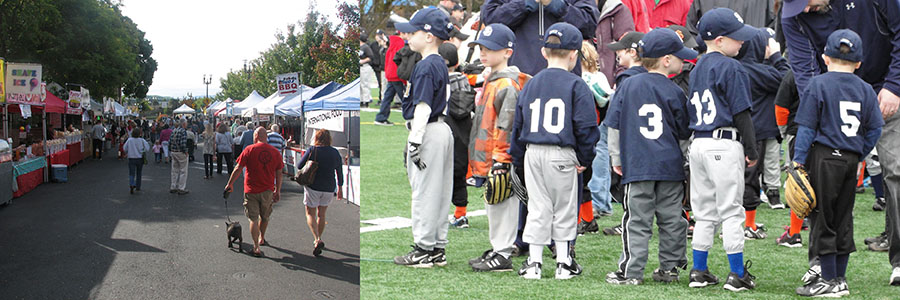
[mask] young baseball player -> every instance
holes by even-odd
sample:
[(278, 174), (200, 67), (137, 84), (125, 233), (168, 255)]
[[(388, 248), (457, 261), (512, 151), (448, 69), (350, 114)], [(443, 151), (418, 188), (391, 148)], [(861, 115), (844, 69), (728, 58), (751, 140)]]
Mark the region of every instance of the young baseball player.
[(606, 76), (599, 70), (598, 59), (599, 55), (594, 45), (588, 41), (583, 41), (581, 50), (584, 57), (581, 61), (582, 71), (582, 78), (587, 83), (593, 94), (598, 115), (598, 129), (601, 135), (600, 139), (595, 147), (596, 153), (591, 170), (592, 175), (588, 183), (591, 201), (586, 202), (579, 207), (579, 223), (576, 229), (579, 235), (598, 232), (599, 228), (595, 218), (604, 216), (608, 216), (612, 214), (609, 189), (610, 183), (610, 171), (606, 129), (602, 122), (606, 115), (609, 107), (608, 103), (613, 91)]
[(756, 140), (750, 114), (751, 101), (748, 75), (740, 63), (732, 57), (738, 54), (743, 42), (751, 39), (758, 33), (757, 29), (744, 24), (741, 16), (728, 8), (716, 8), (703, 15), (698, 25), (700, 35), (707, 46), (707, 52), (697, 63), (691, 74), (688, 110), (693, 138), (689, 151), (691, 205), (694, 213), (695, 225), (692, 239), (693, 257), (693, 267), (690, 274), (690, 287), (698, 288), (718, 284), (718, 278), (709, 272), (707, 265), (708, 250), (712, 247), (716, 227), (721, 224), (725, 251), (727, 255), (731, 271), (728, 276), (724, 288), (735, 292), (755, 288), (754, 277), (747, 270), (751, 263), (744, 264), (743, 257), (745, 212), (741, 205), (744, 186), (744, 166), (755, 166), (757, 157)]
[[(480, 99), (476, 99), (476, 111), (473, 123), (474, 134), (470, 135), (469, 150), (469, 165), (471, 165), (473, 176), (484, 178), (491, 176), (508, 174), (511, 161), (509, 153), (510, 137), (518, 94), (522, 83), (519, 79), (528, 78), (527, 74), (521, 73), (517, 67), (507, 65), (515, 42), (515, 35), (506, 25), (495, 23), (484, 28), (478, 37), (472, 44), (479, 46), (481, 63), (491, 70)], [(512, 263), (510, 259), (516, 238), (519, 210), (519, 199), (511, 192), (509, 198), (498, 203), (485, 205), (489, 224), (489, 235), (492, 249), (484, 252), (481, 257), (471, 260), (470, 264), (474, 271), (512, 271)]]
[(577, 203), (581, 188), (579, 175), (594, 158), (594, 146), (599, 139), (593, 96), (588, 86), (576, 75), (570, 72), (578, 62), (577, 50), (581, 48), (581, 34), (578, 29), (568, 23), (557, 23), (550, 26), (545, 34), (542, 52), (548, 63), (548, 68), (540, 72), (523, 88), (516, 107), (510, 151), (514, 165), (525, 170), (525, 182), (528, 189), (528, 214), (523, 235), (524, 241), (529, 244), (529, 255), (518, 274), (527, 279), (540, 279), (543, 247), (555, 240), (557, 267), (555, 278), (568, 279), (581, 274), (582, 269), (570, 254), (569, 241), (576, 239)]
[(399, 30), (412, 33), (409, 42), (411, 49), (421, 54), (423, 58), (414, 68), (405, 96), (411, 103), (408, 111), (403, 111), (403, 116), (411, 116), (409, 124), (410, 132), (408, 139), (407, 170), (412, 192), (412, 230), (414, 241), (413, 250), (406, 255), (394, 257), (395, 264), (417, 267), (443, 266), (447, 264), (445, 253), (449, 221), (447, 217), (451, 200), (453, 160), (447, 158), (453, 155), (453, 138), (449, 127), (443, 120), (447, 106), (448, 96), (449, 73), (445, 61), (438, 53), (439, 47), (448, 37), (451, 26), (448, 17), (436, 8), (429, 7), (417, 11), (408, 23), (399, 23), (395, 26)]
[(678, 268), (685, 268), (687, 262), (685, 252), (687, 221), (681, 215), (685, 175), (683, 168), (684, 158), (680, 142), (686, 143), (690, 136), (685, 95), (682, 89), (667, 77), (682, 71), (683, 60), (696, 58), (697, 52), (686, 47), (675, 32), (666, 28), (657, 28), (646, 34), (639, 43), (639, 51), (643, 65), (650, 72), (633, 76), (618, 87), (605, 122), (609, 129), (609, 144), (613, 169), (622, 176), (625, 187), (623, 226), (623, 251), (616, 271), (607, 275), (607, 282), (615, 284), (639, 284), (643, 282), (643, 274), (649, 252), (648, 244), (652, 235), (653, 219), (656, 215), (659, 234), (659, 268), (653, 272), (653, 279), (662, 282), (678, 281)]
[(778, 167), (780, 160), (780, 133), (776, 123), (774, 106), (775, 98), (782, 80), (789, 67), (786, 60), (780, 55), (777, 43), (770, 46), (769, 41), (772, 36), (767, 28), (760, 28), (754, 37), (744, 43), (737, 57), (743, 66), (750, 79), (750, 88), (752, 100), (752, 107), (751, 118), (753, 122), (757, 146), (761, 153), (758, 164), (745, 170), (745, 186), (743, 196), (743, 203), (745, 211), (745, 224), (744, 235), (746, 239), (763, 239), (767, 236), (765, 231), (756, 225), (756, 216), (757, 208), (760, 204), (760, 182), (761, 176), (767, 187), (766, 194), (769, 199), (769, 205), (774, 209), (783, 209), (784, 205), (780, 201), (778, 189), (780, 185), (780, 172)]
[(884, 124), (875, 93), (871, 86), (853, 73), (861, 64), (863, 57), (862, 41), (855, 32), (846, 29), (835, 31), (828, 37), (823, 57), (829, 72), (812, 78), (801, 98), (795, 121), (799, 126), (796, 138), (794, 162), (807, 168), (812, 186), (816, 196), (816, 208), (809, 214), (811, 224), (809, 256), (818, 256), (821, 264), (821, 276), (812, 283), (797, 288), (796, 293), (801, 296), (836, 297), (849, 294), (845, 274), (850, 253), (855, 251), (852, 210), (855, 200), (857, 165), (873, 149), (879, 138)]

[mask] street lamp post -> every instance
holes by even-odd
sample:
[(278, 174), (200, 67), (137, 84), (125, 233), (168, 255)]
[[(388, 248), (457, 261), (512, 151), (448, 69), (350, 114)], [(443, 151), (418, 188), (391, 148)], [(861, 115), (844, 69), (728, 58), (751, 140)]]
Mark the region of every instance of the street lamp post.
[(207, 77), (207, 74), (204, 74), (203, 81), (203, 82), (206, 86), (206, 98), (209, 99), (208, 88), (209, 84), (211, 84), (212, 77), (210, 73)]

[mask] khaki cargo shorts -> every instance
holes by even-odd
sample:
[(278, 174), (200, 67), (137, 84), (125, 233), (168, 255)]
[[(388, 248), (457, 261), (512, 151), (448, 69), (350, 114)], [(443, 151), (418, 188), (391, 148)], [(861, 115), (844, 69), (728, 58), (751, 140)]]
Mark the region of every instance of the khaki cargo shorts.
[(273, 191), (269, 190), (264, 192), (253, 194), (244, 194), (244, 201), (243, 203), (245, 215), (252, 221), (258, 221), (267, 222), (272, 212), (273, 202)]

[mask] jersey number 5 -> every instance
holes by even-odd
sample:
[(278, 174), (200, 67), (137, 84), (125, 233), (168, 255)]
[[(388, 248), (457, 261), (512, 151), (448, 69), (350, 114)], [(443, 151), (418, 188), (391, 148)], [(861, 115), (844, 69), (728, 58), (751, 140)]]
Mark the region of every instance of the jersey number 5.
[(848, 112), (853, 111), (857, 111), (857, 112), (861, 110), (861, 105), (859, 102), (843, 101), (839, 101), (840, 108), (840, 112), (841, 118), (844, 123), (841, 127), (841, 131), (848, 137), (856, 137), (860, 123), (859, 119), (854, 115), (852, 115)]
[(639, 129), (640, 133), (647, 139), (656, 140), (663, 134), (663, 125), (662, 112), (659, 106), (655, 104), (644, 104), (638, 111), (638, 116), (645, 117), (649, 115), (648, 120), (648, 127), (641, 126)]
[[(697, 123), (695, 125), (712, 124), (716, 117), (716, 106), (711, 93), (708, 89), (703, 91), (702, 98), (699, 93), (695, 91), (690, 101), (694, 106), (696, 110)], [(708, 111), (707, 113), (704, 113), (704, 106), (706, 106)]]
[[(541, 124), (546, 132), (553, 134), (559, 134), (564, 129), (565, 125), (563, 121), (565, 117), (565, 103), (559, 98), (552, 98), (547, 101), (543, 108), (543, 113), (541, 110), (541, 99), (535, 99), (529, 106), (531, 113), (530, 131), (533, 133), (537, 133)], [(543, 116), (543, 122), (540, 121)]]

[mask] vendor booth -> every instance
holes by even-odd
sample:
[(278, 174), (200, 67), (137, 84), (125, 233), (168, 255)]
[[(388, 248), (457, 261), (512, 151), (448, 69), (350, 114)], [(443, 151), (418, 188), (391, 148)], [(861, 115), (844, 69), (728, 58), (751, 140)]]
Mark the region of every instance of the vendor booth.
[(187, 104), (183, 104), (178, 108), (176, 109), (172, 112), (176, 115), (182, 114), (193, 114), (197, 112), (192, 108), (186, 105)]

